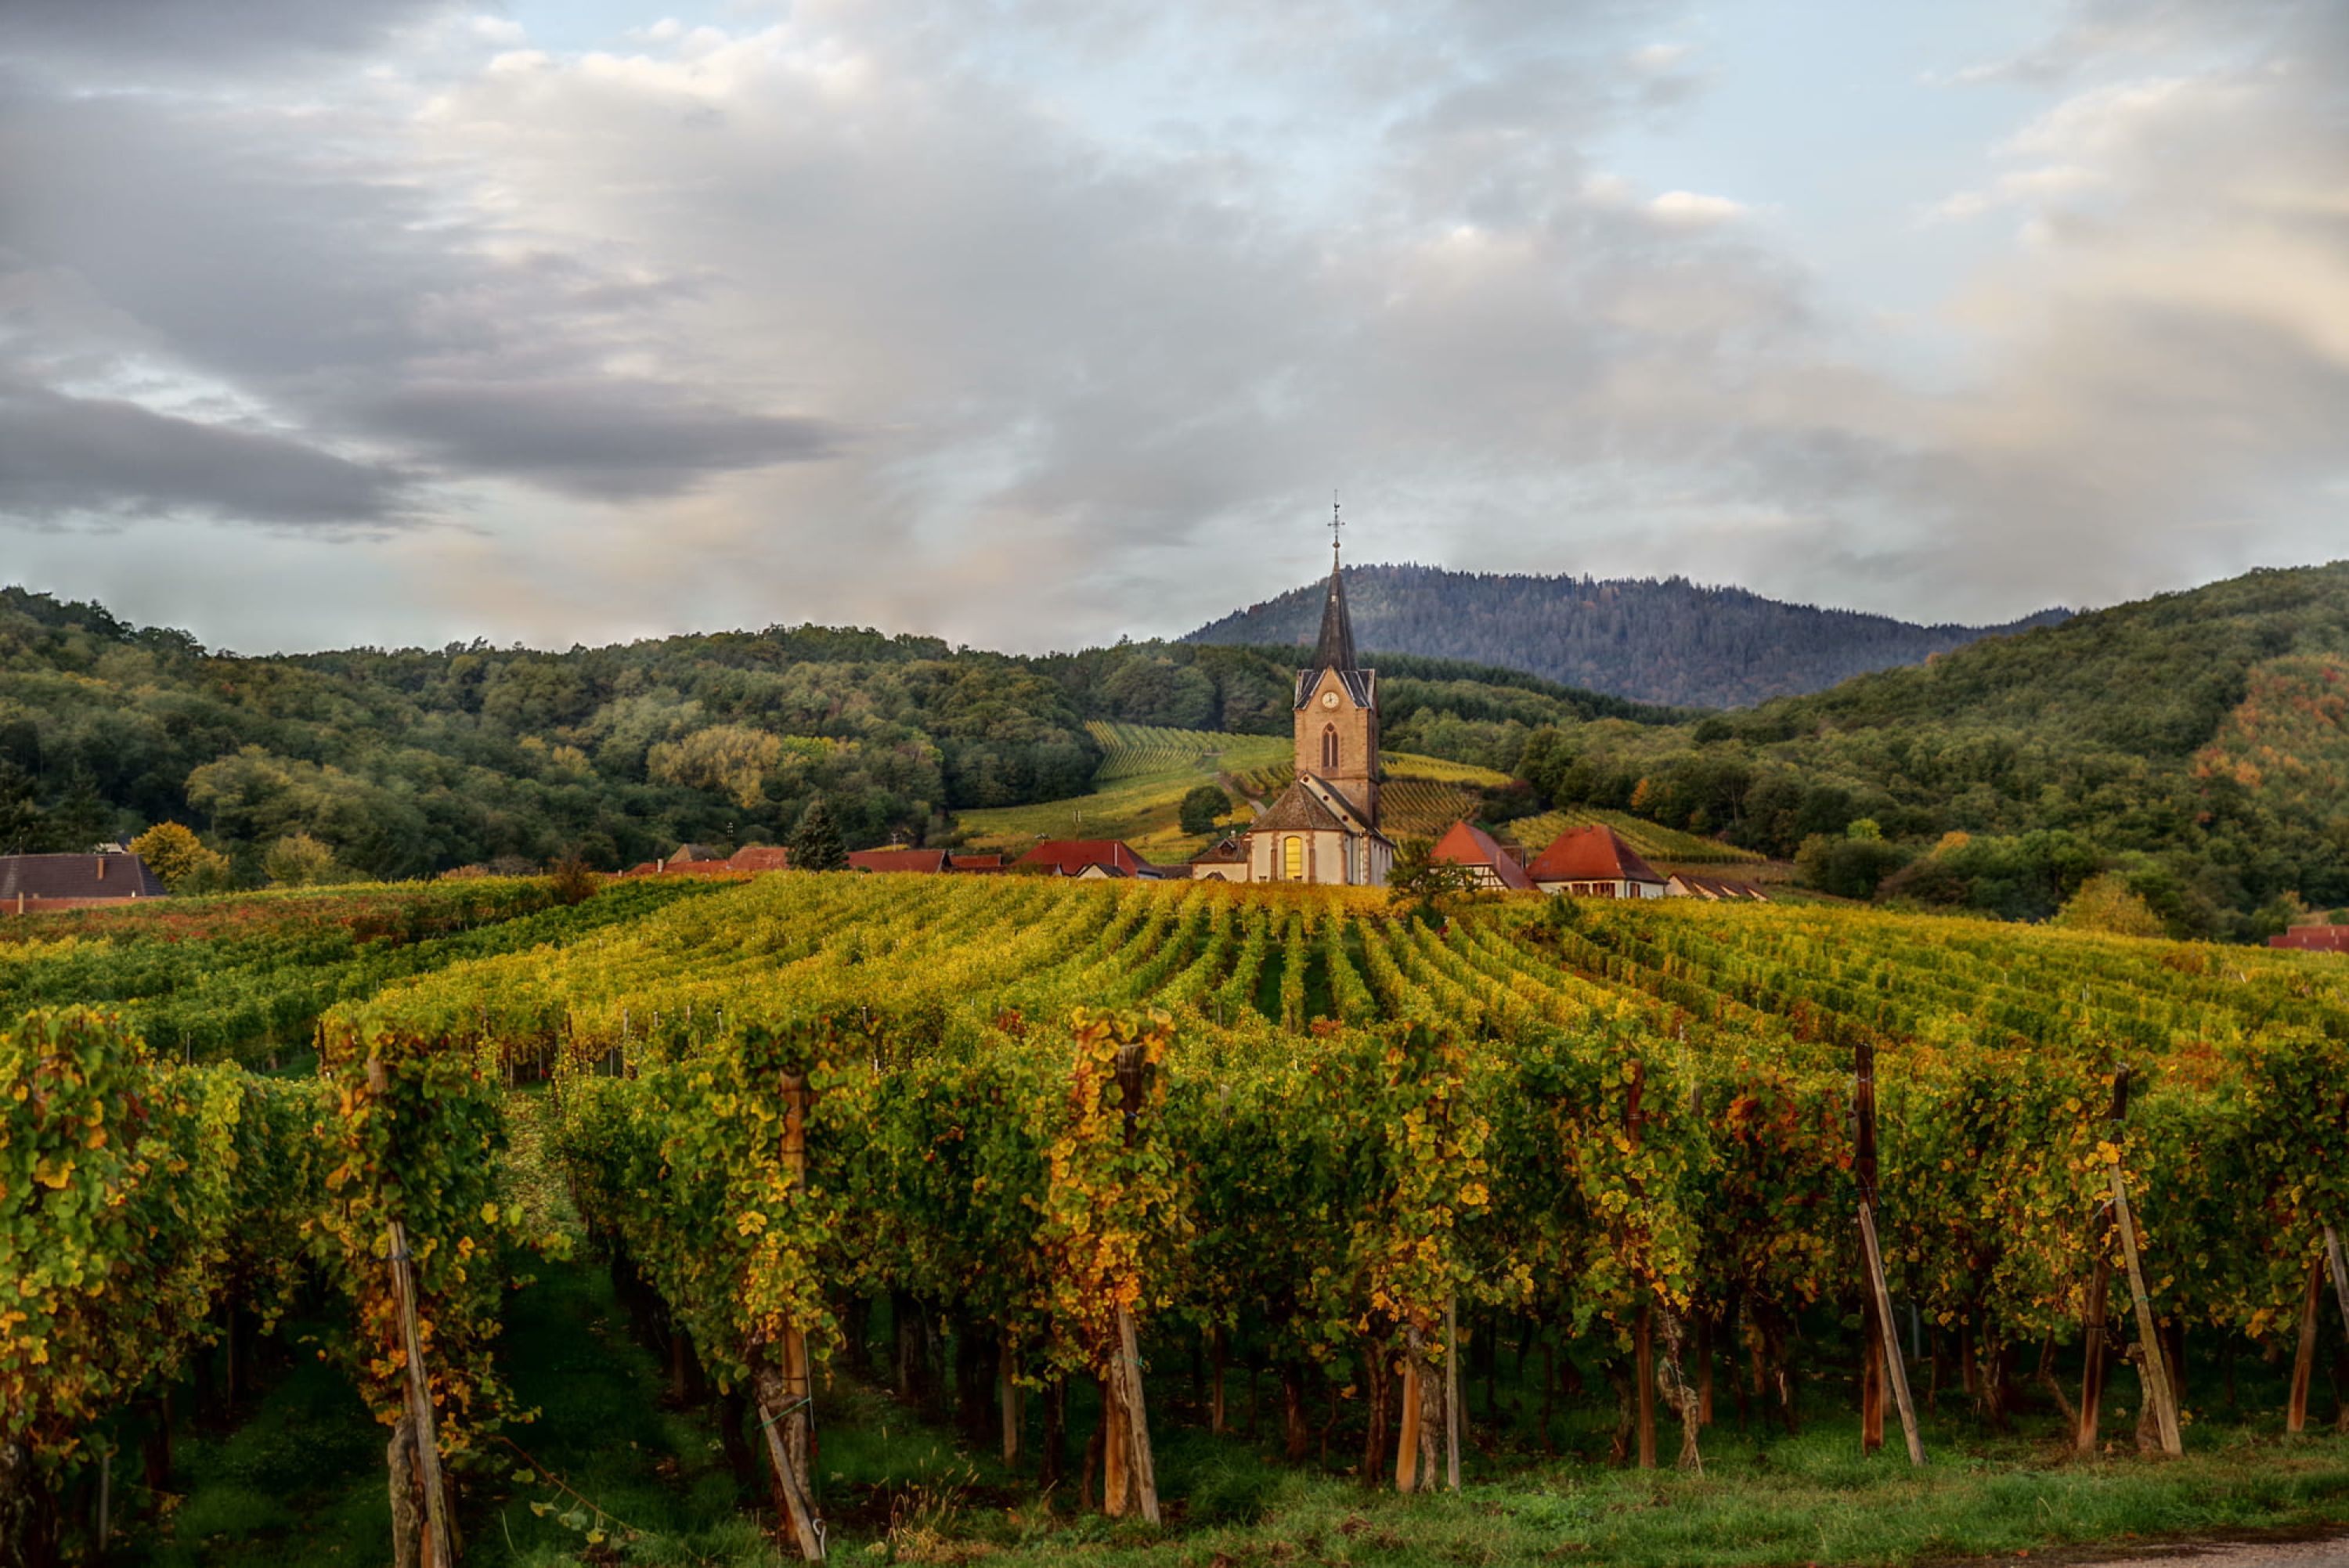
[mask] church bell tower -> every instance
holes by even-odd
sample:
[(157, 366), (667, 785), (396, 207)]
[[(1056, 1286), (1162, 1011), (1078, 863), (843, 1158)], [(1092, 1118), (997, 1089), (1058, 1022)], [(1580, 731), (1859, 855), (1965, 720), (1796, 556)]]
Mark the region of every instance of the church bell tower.
[(1297, 775), (1319, 779), (1352, 806), (1363, 823), (1375, 831), (1379, 824), (1379, 735), (1375, 671), (1359, 668), (1345, 594), (1338, 545), (1339, 517), (1334, 502), (1331, 519), (1333, 555), (1319, 636), (1310, 667), (1299, 671), (1294, 708), (1294, 759)]

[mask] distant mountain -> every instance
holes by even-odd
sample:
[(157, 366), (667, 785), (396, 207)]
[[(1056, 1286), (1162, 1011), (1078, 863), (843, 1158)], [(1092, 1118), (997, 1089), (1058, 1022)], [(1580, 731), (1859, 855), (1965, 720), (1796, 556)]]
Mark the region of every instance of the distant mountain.
[[(1430, 655), (1526, 671), (1562, 684), (1650, 703), (1739, 708), (1778, 696), (1820, 691), (1856, 675), (1914, 664), (1982, 638), (2062, 622), (2072, 613), (2057, 607), (2001, 626), (1920, 625), (1880, 615), (1775, 601), (1742, 589), (1700, 586), (1683, 578), (1620, 580), (1468, 573), (1405, 564), (1348, 567), (1347, 586), (1358, 643), (1368, 650)], [(1317, 582), (1216, 620), (1183, 640), (1208, 644), (1283, 645), (1310, 642), (1319, 623), (1321, 583)]]

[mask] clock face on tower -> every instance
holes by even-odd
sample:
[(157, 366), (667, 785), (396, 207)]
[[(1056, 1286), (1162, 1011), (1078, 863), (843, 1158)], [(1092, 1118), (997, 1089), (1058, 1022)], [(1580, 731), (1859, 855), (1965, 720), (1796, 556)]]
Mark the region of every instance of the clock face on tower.
[(1322, 705), (1327, 708), (1335, 708), (1339, 704), (1339, 695), (1333, 690), (1324, 692), (1321, 698)]

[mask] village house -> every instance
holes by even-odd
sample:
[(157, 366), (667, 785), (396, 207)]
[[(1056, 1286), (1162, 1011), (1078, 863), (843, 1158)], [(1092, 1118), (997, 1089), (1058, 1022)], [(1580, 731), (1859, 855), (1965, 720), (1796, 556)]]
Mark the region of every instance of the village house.
[(1248, 853), (1245, 845), (1238, 838), (1227, 836), (1218, 840), (1189, 861), (1190, 873), (1195, 880), (1220, 880), (1229, 882), (1245, 882), (1248, 880)]
[(1536, 884), (1515, 853), (1487, 832), (1464, 820), (1454, 823), (1431, 848), (1430, 860), (1469, 867), (1476, 872), (1478, 887), (1490, 891), (1534, 891)]
[(858, 872), (938, 874), (947, 871), (948, 853), (946, 850), (894, 847), (850, 851), (847, 857), (849, 869)]
[(1561, 832), (1526, 868), (1536, 887), (1544, 893), (1563, 892), (1577, 897), (1661, 898), (1668, 894), (1668, 880), (1654, 871), (1613, 829), (1601, 823)]
[(765, 845), (746, 846), (723, 858), (709, 847), (688, 843), (679, 846), (677, 851), (657, 860), (640, 863), (619, 874), (627, 877), (675, 874), (715, 875), (745, 874), (790, 869), (790, 851), (786, 847)]
[(1112, 840), (1044, 840), (1015, 861), (1011, 869), (1086, 880), (1123, 879), (1156, 880), (1187, 879), (1191, 873), (1186, 867), (1163, 868), (1147, 861), (1123, 841)]
[(164, 885), (139, 855), (119, 851), (88, 854), (48, 853), (0, 856), (0, 905), (11, 913), (23, 914), (168, 895)]

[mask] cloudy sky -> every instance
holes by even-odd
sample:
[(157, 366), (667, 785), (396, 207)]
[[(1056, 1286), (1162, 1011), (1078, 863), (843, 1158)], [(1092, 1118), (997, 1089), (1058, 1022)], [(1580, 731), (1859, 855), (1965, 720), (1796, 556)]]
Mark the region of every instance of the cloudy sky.
[(1670, 573), (1925, 619), (1993, 619), (2349, 552), (2349, 7), (2339, 0), (1974, 0), (1947, 6), (1837, 0), (9, 0), (0, 7), (0, 574), (248, 651), (472, 637), (549, 645), (812, 618), (1030, 649), (1181, 631), (1319, 571), (1329, 494), (1344, 490), (1355, 557), (1532, 572)]

